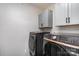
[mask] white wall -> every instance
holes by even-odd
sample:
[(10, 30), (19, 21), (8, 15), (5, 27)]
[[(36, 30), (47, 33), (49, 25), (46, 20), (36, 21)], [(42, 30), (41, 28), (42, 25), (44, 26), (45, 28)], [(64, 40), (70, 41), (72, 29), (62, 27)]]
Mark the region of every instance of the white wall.
[[(28, 4), (2, 4), (4, 3), (0, 4), (0, 55), (5, 56), (5, 55), (8, 56), (8, 55), (11, 56), (9, 55), (14, 56), (23, 56), (21, 55), (25, 56), (23, 55), (29, 55), (28, 42), (29, 36), (29, 32), (34, 31), (39, 31), (38, 28), (38, 19), (37, 14), (38, 16), (39, 10), (38, 9)], [(26, 48), (26, 52), (25, 54), (25, 50)]]

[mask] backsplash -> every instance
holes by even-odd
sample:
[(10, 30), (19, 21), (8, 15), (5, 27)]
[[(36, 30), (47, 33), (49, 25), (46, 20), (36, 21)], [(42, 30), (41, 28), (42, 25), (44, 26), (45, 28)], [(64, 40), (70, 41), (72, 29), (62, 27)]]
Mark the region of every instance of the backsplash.
[(75, 45), (79, 45), (79, 36), (75, 36), (67, 35), (60, 35), (60, 36), (59, 40), (69, 44)]

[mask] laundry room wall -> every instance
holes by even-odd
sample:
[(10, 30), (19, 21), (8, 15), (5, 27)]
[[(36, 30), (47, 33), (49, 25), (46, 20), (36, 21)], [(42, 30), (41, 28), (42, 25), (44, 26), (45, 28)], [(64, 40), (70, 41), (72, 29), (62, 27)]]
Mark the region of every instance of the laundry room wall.
[(0, 56), (23, 56), (27, 55), (25, 56), (29, 55), (28, 41), (29, 39), (29, 32), (34, 31), (39, 31), (38, 26), (38, 16), (39, 10), (35, 7), (29, 4), (27, 4), (21, 3), (23, 4), (19, 3), (18, 4), (16, 3), (11, 3), (13, 4), (9, 3), (1, 3), (0, 6)]

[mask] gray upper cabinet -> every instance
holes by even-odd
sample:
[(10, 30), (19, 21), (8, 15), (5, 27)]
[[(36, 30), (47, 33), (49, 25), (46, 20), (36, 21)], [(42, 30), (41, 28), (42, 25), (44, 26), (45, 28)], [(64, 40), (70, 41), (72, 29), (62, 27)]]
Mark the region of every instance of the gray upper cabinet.
[(46, 10), (44, 11), (38, 15), (39, 28), (52, 28), (52, 24), (53, 16), (53, 12), (50, 10)]
[(55, 26), (60, 26), (71, 25), (75, 25), (79, 24), (79, 4), (77, 3), (60, 3), (55, 5), (54, 14), (55, 22)]

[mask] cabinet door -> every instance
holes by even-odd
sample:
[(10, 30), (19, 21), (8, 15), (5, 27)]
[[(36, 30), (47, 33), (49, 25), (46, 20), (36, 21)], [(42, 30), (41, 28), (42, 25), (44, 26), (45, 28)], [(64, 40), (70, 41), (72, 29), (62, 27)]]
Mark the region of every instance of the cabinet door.
[(39, 20), (38, 23), (39, 21), (39, 26), (40, 28), (47, 27), (48, 27), (48, 13), (49, 12), (45, 11), (43, 12), (38, 16)]
[(43, 14), (39, 14), (38, 17), (39, 28), (43, 27), (42, 15)]
[(52, 11), (50, 10), (46, 10), (44, 11), (38, 16), (39, 22), (39, 27), (42, 28), (47, 28), (52, 27), (52, 23), (53, 17), (52, 19), (53, 14), (52, 16)]
[(70, 6), (69, 10), (70, 22), (70, 24), (79, 24), (79, 3), (70, 3), (69, 8)]
[(42, 14), (42, 19), (43, 27), (48, 27), (48, 11), (46, 9)]
[(55, 21), (55, 26), (66, 25), (66, 21), (67, 13), (67, 4), (65, 3), (59, 3), (55, 5), (54, 15)]

